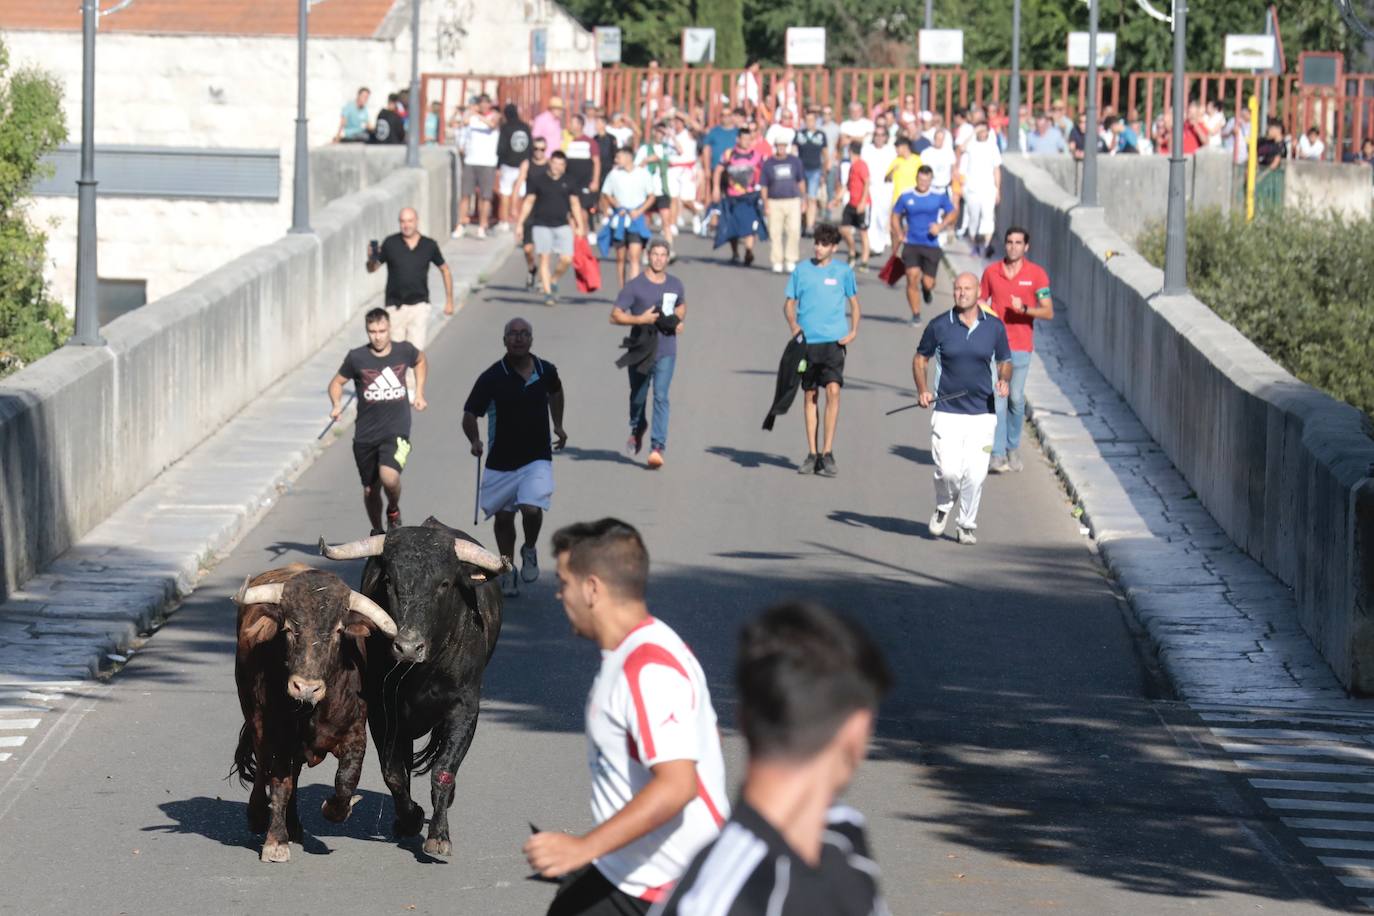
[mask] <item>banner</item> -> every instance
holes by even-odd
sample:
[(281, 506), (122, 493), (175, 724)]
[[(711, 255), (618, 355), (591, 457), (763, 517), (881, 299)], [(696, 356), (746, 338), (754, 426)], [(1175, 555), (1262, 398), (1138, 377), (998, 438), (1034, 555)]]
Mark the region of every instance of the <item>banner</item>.
[(826, 29), (818, 27), (788, 27), (786, 31), (785, 50), (785, 63), (789, 66), (823, 66), (826, 62)]
[(692, 27), (682, 29), (682, 60), (684, 64), (712, 64), (715, 59), (715, 28), (698, 28)]
[(620, 27), (610, 26), (598, 26), (594, 29), (597, 52), (598, 64), (616, 64), (621, 62), (622, 56), (622, 35)]
[[(1068, 36), (1067, 51), (1067, 67), (1072, 68), (1087, 68), (1089, 63), (1089, 32), (1070, 32)], [(1117, 37), (1115, 33), (1099, 31), (1097, 35), (1097, 66), (1101, 69), (1113, 69), (1115, 65), (1115, 56), (1117, 48)]]
[(1276, 43), (1274, 35), (1254, 34), (1229, 34), (1225, 36), (1224, 53), (1224, 68), (1228, 70), (1242, 70), (1274, 72), (1277, 64)]
[(963, 31), (958, 29), (921, 29), (918, 34), (918, 51), (919, 61), (922, 66), (941, 65), (960, 66), (963, 62)]

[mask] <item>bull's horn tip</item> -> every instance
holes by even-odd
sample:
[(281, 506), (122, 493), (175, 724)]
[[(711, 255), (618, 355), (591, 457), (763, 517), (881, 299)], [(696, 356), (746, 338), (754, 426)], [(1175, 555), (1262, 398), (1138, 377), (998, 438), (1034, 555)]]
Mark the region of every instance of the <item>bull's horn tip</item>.
[(319, 539), (318, 546), (319, 552), (321, 556), (326, 556), (327, 542), (322, 534)]

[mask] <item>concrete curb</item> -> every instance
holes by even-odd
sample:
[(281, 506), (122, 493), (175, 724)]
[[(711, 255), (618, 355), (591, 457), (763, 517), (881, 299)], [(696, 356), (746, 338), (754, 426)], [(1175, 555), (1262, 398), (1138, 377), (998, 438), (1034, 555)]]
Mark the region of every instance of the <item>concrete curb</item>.
[[(1121, 589), (1179, 695), (1189, 702), (1257, 707), (1295, 706), (1352, 711), (1365, 707), (1351, 699), (1301, 627), (1293, 592), (1236, 546), (1198, 501), (1190, 486), (1120, 396), (1094, 366), (1070, 329), (1066, 314), (1037, 324), (1035, 353), (1027, 386), (1027, 414), (1045, 452), (1081, 511), (1080, 520)], [(945, 258), (953, 272), (970, 271), (980, 276), (987, 262), (962, 251), (949, 251)], [(1068, 312), (1074, 304), (1056, 300), (1056, 312)]]
[[(381, 300), (364, 303), (349, 322), (308, 360), (275, 383), (270, 395), (257, 400), (149, 484), (0, 606), (0, 689), (53, 687), (110, 672), (195, 589), (202, 575), (256, 525), (291, 483), (354, 421), (352, 406), (324, 439), (318, 438), (328, 418), (322, 390), (344, 351), (361, 339), (355, 319)], [(441, 240), (445, 256), (453, 271), (456, 307), (461, 310), (470, 294), (515, 250), (498, 236), (490, 242)], [(449, 324), (438, 308), (431, 324), (431, 340)]]

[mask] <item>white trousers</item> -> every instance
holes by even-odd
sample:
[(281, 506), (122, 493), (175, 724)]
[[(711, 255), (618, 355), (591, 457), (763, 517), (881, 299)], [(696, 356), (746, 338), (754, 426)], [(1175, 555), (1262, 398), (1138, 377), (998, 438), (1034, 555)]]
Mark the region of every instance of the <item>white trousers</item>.
[(935, 464), (934, 479), (937, 510), (948, 513), (958, 503), (957, 526), (974, 530), (983, 486), (988, 473), (996, 425), (996, 415), (991, 413), (972, 415), (936, 410), (932, 417), (932, 457)]
[(869, 214), (869, 223), (867, 231), (871, 251), (875, 254), (884, 253), (892, 242), (889, 223), (893, 201), (893, 186), (891, 182), (882, 181), (874, 184), (871, 189), (871, 204)]
[(964, 201), (965, 224), (967, 233), (970, 237), (984, 237), (990, 240), (995, 230), (996, 198), (995, 193), (975, 193), (965, 192)]

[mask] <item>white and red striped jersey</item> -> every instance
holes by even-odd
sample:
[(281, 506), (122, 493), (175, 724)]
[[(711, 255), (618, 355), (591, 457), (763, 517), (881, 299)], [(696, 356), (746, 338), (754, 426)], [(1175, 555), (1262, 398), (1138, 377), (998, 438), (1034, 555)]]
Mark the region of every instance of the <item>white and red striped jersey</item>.
[(652, 901), (666, 895), (699, 850), (713, 840), (730, 813), (717, 720), (704, 674), (692, 652), (668, 625), (651, 617), (630, 632), (614, 650), (603, 651), (601, 668), (590, 692), (587, 710), (587, 728), (592, 786), (592, 812), (599, 825), (624, 808), (652, 779), (651, 767), (667, 761), (694, 760), (698, 782), (698, 795), (676, 818), (630, 844), (595, 861), (596, 868), (613, 884), (630, 896)]

